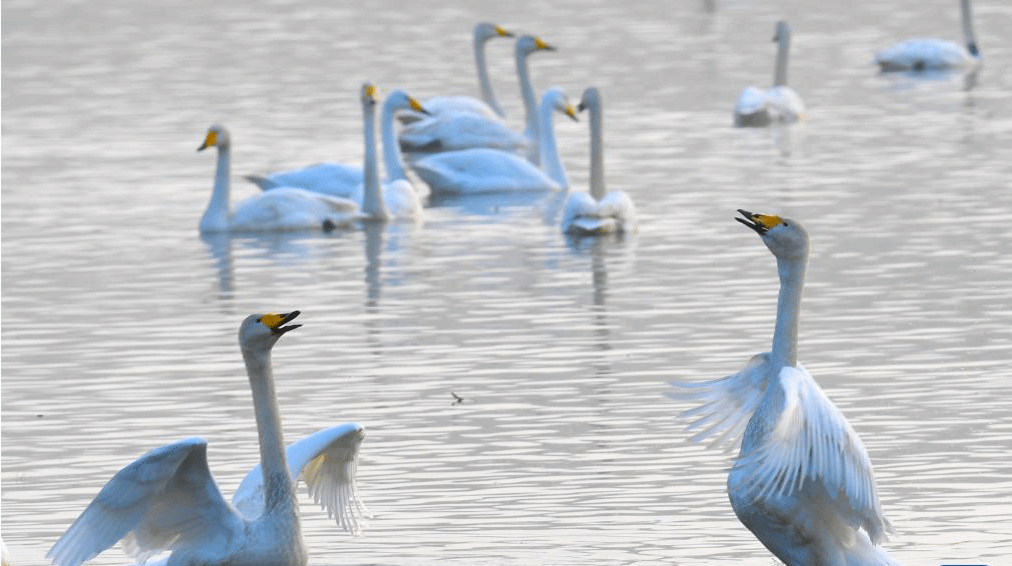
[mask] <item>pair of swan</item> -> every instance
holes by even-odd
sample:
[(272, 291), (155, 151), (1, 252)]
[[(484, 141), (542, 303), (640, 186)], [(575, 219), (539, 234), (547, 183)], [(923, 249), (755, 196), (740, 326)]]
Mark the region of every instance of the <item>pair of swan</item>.
[(189, 438), (152, 450), (116, 473), (46, 555), (58, 566), (78, 566), (122, 540), (124, 550), (139, 563), (169, 551), (165, 564), (219, 566), (305, 566), (309, 558), (301, 533), (296, 489), (298, 480), (305, 480), (309, 493), (343, 529), (357, 533), (364, 508), (358, 498), (355, 483), (358, 453), (365, 432), (359, 424), (347, 423), (319, 431), (285, 448), (272, 375), (271, 350), (280, 337), (302, 325), (289, 323), (300, 314), (296, 311), (285, 314), (249, 315), (239, 327), (239, 342), (251, 387), (260, 445), (260, 463), (244, 477), (230, 504), (223, 497), (208, 468), (205, 439)]
[(597, 87), (587, 87), (582, 95), (578, 107), (579, 111), (588, 110), (589, 114), (590, 140), (590, 193), (580, 192), (571, 193), (564, 204), (561, 224), (562, 232), (576, 235), (591, 235), (633, 231), (637, 228), (635, 208), (630, 197), (622, 191), (607, 192), (604, 179), (603, 146), (603, 114), (601, 97)]
[(555, 112), (563, 113), (573, 120), (578, 121), (575, 110), (562, 89), (556, 87), (546, 90), (542, 97), (538, 113), (540, 121), (540, 151), (544, 164), (544, 171), (516, 154), (501, 150), (486, 148), (475, 148), (449, 152), (436, 153), (420, 159), (413, 163), (413, 169), (430, 187), (434, 194), (476, 194), (496, 192), (533, 191), (554, 191), (568, 189), (569, 181), (558, 154), (554, 130), (553, 117)]
[(685, 388), (671, 397), (702, 402), (701, 406), (681, 415), (695, 420), (689, 429), (703, 428), (694, 441), (716, 434), (718, 443), (742, 441), (739, 453), (728, 475), (727, 487), (731, 505), (739, 519), (772, 553), (789, 566), (841, 565), (852, 566), (898, 566), (879, 545), (890, 526), (882, 513), (869, 456), (852, 426), (797, 360), (798, 326), (802, 291), (809, 252), (809, 238), (804, 228), (794, 220), (739, 210), (741, 223), (755, 231), (775, 257), (781, 282), (771, 351), (754, 356), (742, 371), (718, 380), (695, 384), (676, 384)]
[(972, 69), (978, 67), (982, 61), (976, 42), (972, 26), (970, 0), (960, 0), (962, 29), (965, 46), (952, 41), (930, 38), (917, 38), (904, 41), (876, 53), (875, 62), (883, 72), (959, 69)]
[(499, 149), (526, 155), (529, 160), (536, 165), (542, 163), (539, 151), (540, 128), (537, 109), (537, 99), (531, 82), (528, 59), (531, 54), (541, 51), (555, 51), (554, 47), (537, 37), (525, 34), (516, 41), (514, 51), (516, 69), (525, 110), (525, 128), (523, 132), (516, 131), (498, 116), (490, 116), (467, 111), (456, 111), (442, 112), (431, 117), (408, 124), (403, 128), (399, 137), (403, 150), (415, 152), (430, 152), (453, 151), (480, 147)]
[(800, 96), (787, 85), (787, 66), (791, 35), (789, 26), (785, 21), (778, 21), (773, 39), (778, 45), (773, 86), (765, 90), (752, 86), (745, 88), (738, 97), (733, 114), (735, 127), (762, 127), (777, 123), (786, 124), (804, 120), (806, 116), (805, 106)]

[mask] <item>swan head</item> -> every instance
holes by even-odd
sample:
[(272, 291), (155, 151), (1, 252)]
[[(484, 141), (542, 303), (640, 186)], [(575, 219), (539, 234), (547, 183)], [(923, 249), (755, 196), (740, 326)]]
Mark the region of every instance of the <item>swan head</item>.
[(514, 33), (500, 26), (486, 22), (481, 22), (476, 25), (474, 33), (475, 39), (479, 42), (484, 42), (490, 39), (501, 37), (514, 37)]
[(215, 124), (210, 127), (207, 132), (203, 143), (197, 149), (197, 151), (201, 151), (210, 147), (228, 147), (230, 143), (230, 136), (228, 130), (222, 125)]
[(599, 108), (601, 105), (601, 97), (599, 91), (596, 87), (591, 86), (585, 89), (577, 106), (577, 110), (581, 112), (589, 108)]
[(791, 219), (773, 215), (757, 214), (740, 209), (738, 211), (742, 216), (734, 219), (755, 231), (760, 236), (767, 247), (778, 259), (804, 260), (809, 254), (809, 238), (806, 230), (797, 222)]
[(789, 44), (790, 40), (790, 29), (787, 23), (781, 20), (776, 23), (775, 30), (775, 34), (772, 40), (774, 42)]
[(293, 311), (288, 313), (276, 314), (254, 314), (247, 317), (242, 323), (239, 330), (239, 342), (242, 350), (256, 350), (265, 351), (271, 349), (282, 335), (301, 326), (300, 324), (287, 324), (300, 315), (300, 311)]
[(547, 43), (543, 40), (541, 38), (529, 35), (524, 35), (519, 38), (515, 45), (516, 54), (522, 56), (526, 56), (537, 51), (543, 50), (548, 51), (556, 51), (555, 47)]
[(374, 82), (367, 81), (362, 84), (360, 96), (363, 106), (364, 107), (369, 106), (373, 106), (377, 103), (379, 95), (379, 91), (378, 87)]
[(569, 100), (563, 89), (557, 87), (553, 87), (546, 90), (542, 97), (542, 107), (550, 107), (559, 112), (568, 116), (574, 121), (579, 121), (575, 109)]
[(418, 100), (412, 97), (402, 90), (394, 90), (387, 95), (384, 105), (388, 109), (392, 111), (401, 110), (410, 110), (427, 115), (431, 114), (428, 110), (424, 108)]

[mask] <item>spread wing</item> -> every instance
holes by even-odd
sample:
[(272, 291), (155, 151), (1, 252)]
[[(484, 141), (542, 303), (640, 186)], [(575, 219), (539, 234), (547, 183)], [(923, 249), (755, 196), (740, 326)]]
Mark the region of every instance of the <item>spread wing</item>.
[(76, 566), (92, 558), (123, 539), (125, 552), (139, 562), (165, 551), (199, 545), (212, 545), (219, 548), (228, 548), (241, 537), (243, 531), (242, 520), (222, 496), (208, 469), (206, 457), (206, 441), (199, 438), (190, 438), (152, 450), (115, 474), (78, 518), (53, 546), (46, 557), (60, 566)]
[[(355, 480), (358, 462), (358, 451), (365, 434), (363, 427), (355, 423), (347, 423), (322, 430), (292, 444), (287, 448), (287, 457), (290, 473), (297, 483), (300, 478), (306, 482), (309, 495), (328, 512), (328, 516), (336, 519), (338, 525), (345, 530), (356, 534), (361, 531), (360, 523), (367, 512), (358, 495)], [(263, 480), (260, 466), (256, 465), (243, 479), (233, 498), (233, 505), (249, 518), (259, 516), (263, 508)]]

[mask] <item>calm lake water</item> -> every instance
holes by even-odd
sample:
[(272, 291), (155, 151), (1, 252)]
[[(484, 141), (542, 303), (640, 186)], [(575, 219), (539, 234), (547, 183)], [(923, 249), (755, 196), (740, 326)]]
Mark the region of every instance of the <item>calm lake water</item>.
[[(18, 565), (35, 564), (115, 471), (149, 449), (191, 435), (208, 438), (212, 471), (228, 497), (258, 456), (250, 396), (234, 333), (249, 312), (303, 310), (303, 326), (275, 348), (275, 376), (288, 440), (349, 419), (367, 426), (359, 471), (360, 492), (374, 515), (362, 537), (346, 536), (309, 502), (303, 508), (312, 565), (774, 564), (773, 558), (735, 518), (723, 487), (730, 455), (691, 443), (676, 415), (688, 407), (665, 397), (669, 380), (706, 380), (734, 372), (770, 342), (777, 287), (774, 260), (755, 235), (732, 220), (736, 208), (784, 214), (804, 222), (814, 241), (802, 317), (801, 359), (861, 435), (875, 466), (883, 508), (897, 530), (886, 546), (904, 564), (1012, 563), (1012, 186), (1012, 4), (999, 0), (975, 2), (975, 26), (986, 63), (971, 90), (961, 76), (881, 76), (870, 63), (874, 50), (910, 36), (960, 37), (956, 0), (902, 0), (855, 4), (789, 1), (369, 3), (369, 8), (323, 2), (37, 2), (4, 0), (2, 10), (2, 535)], [(560, 195), (431, 201), (422, 221), (319, 234), (201, 239), (196, 227), (209, 195), (215, 156), (195, 152), (208, 125), (220, 121), (233, 131), (233, 201), (256, 192), (238, 177), (327, 160), (358, 162), (362, 155), (358, 86), (367, 79), (417, 95), (477, 92), (469, 44), (472, 25), (482, 19), (541, 36), (559, 49), (530, 59), (536, 87), (563, 86), (575, 102), (586, 85), (597, 85), (604, 97), (608, 185), (628, 191), (640, 210), (640, 233), (621, 238), (569, 240), (558, 231)], [(781, 17), (794, 27), (789, 80), (808, 104), (809, 121), (785, 131), (730, 128), (732, 104), (743, 86), (772, 81), (774, 22)], [(588, 186), (587, 124), (557, 120), (560, 153), (577, 191)], [(514, 124), (521, 120), (509, 40), (487, 46), (495, 87)], [(105, 565), (127, 561), (117, 547), (92, 562)]]

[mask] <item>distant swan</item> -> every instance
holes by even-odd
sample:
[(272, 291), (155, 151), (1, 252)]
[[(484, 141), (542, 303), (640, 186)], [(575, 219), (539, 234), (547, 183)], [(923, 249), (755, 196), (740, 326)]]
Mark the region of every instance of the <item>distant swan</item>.
[(471, 194), (497, 192), (563, 190), (569, 187), (568, 177), (558, 155), (553, 125), (554, 112), (560, 112), (577, 121), (575, 110), (562, 90), (558, 88), (551, 88), (544, 93), (539, 111), (541, 123), (541, 150), (545, 164), (544, 171), (517, 155), (499, 150), (479, 148), (432, 154), (413, 163), (414, 170), (430, 187), (434, 194)]
[(920, 38), (907, 40), (876, 53), (875, 61), (883, 72), (904, 71), (938, 70), (960, 68), (972, 68), (981, 64), (982, 58), (978, 49), (972, 27), (970, 0), (961, 0), (961, 18), (965, 47), (952, 41), (930, 38)]
[(345, 529), (357, 533), (363, 508), (356, 493), (355, 480), (359, 449), (365, 430), (352, 422), (319, 431), (285, 449), (272, 374), (271, 349), (281, 336), (301, 325), (285, 325), (300, 314), (296, 311), (285, 314), (250, 315), (239, 327), (239, 342), (249, 378), (260, 443), (260, 463), (241, 483), (230, 506), (208, 470), (205, 439), (190, 438), (154, 449), (116, 473), (46, 555), (58, 566), (76, 566), (91, 559), (121, 540), (127, 555), (141, 563), (161, 553), (172, 552), (165, 562), (170, 565), (199, 564), (206, 566), (305, 566), (308, 551), (302, 538), (296, 489), (298, 480), (305, 480), (310, 495)]
[(734, 126), (761, 127), (776, 123), (791, 123), (804, 120), (806, 113), (803, 101), (797, 93), (787, 85), (787, 68), (790, 45), (790, 30), (786, 22), (781, 21), (776, 24), (776, 32), (773, 39), (778, 45), (773, 86), (765, 91), (753, 86), (745, 88), (739, 96), (734, 109)]
[(689, 390), (671, 394), (672, 398), (697, 400), (703, 405), (680, 416), (697, 419), (689, 429), (704, 429), (692, 439), (697, 440), (716, 434), (718, 443), (741, 443), (739, 454), (728, 476), (727, 487), (731, 505), (740, 521), (775, 555), (788, 566), (880, 566), (899, 565), (879, 545), (890, 525), (882, 514), (871, 463), (859, 437), (836, 406), (797, 360), (797, 342), (801, 297), (809, 251), (809, 238), (803, 227), (791, 219), (740, 211), (742, 218), (735, 219), (757, 232), (776, 258), (780, 285), (771, 351), (754, 356), (741, 372), (718, 380), (693, 384), (677, 384)]
[(535, 36), (525, 35), (517, 40), (515, 46), (515, 61), (526, 117), (526, 128), (522, 133), (514, 130), (500, 118), (484, 116), (468, 112), (445, 113), (407, 125), (402, 131), (399, 138), (403, 149), (414, 152), (428, 152), (451, 151), (481, 147), (499, 149), (525, 154), (533, 164), (540, 164), (538, 153), (539, 128), (536, 97), (531, 81), (527, 58), (533, 53), (544, 50), (552, 51), (556, 49)]
[(199, 224), (200, 233), (229, 232), (259, 232), (331, 229), (337, 226), (351, 224), (356, 217), (359, 207), (354, 201), (291, 187), (282, 187), (250, 197), (240, 203), (234, 210), (230, 210), (230, 136), (228, 130), (220, 125), (212, 125), (198, 151), (211, 147), (218, 147), (218, 156), (212, 196)]
[(569, 195), (564, 206), (561, 225), (563, 232), (578, 235), (590, 235), (634, 231), (637, 227), (635, 208), (630, 197), (622, 191), (607, 192), (604, 181), (602, 103), (599, 91), (594, 87), (587, 87), (584, 92), (578, 105), (580, 111), (589, 110), (590, 138), (590, 193), (574, 192)]

